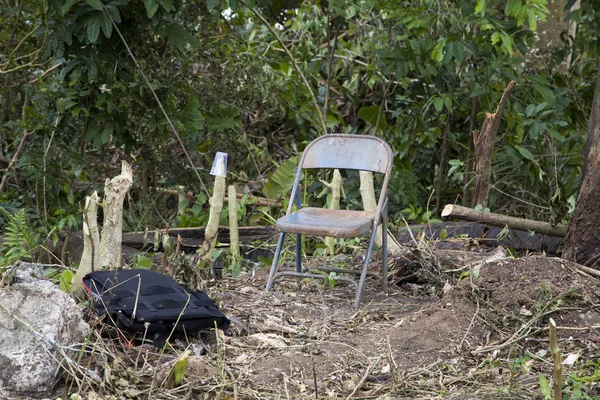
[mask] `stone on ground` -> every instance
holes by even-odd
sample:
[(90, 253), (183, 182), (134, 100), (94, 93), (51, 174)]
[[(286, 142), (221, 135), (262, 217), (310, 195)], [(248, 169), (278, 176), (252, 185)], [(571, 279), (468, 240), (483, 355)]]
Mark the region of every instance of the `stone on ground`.
[(90, 328), (84, 321), (81, 309), (75, 304), (74, 300), (49, 281), (37, 279), (38, 276), (43, 276), (43, 266), (39, 264), (22, 263), (16, 266), (13, 284), (0, 290), (0, 398), (23, 397), (39, 398), (48, 396), (56, 384), (62, 371), (58, 363), (64, 359), (65, 354), (72, 359), (76, 359), (77, 351), (65, 349), (82, 342), (89, 332)]

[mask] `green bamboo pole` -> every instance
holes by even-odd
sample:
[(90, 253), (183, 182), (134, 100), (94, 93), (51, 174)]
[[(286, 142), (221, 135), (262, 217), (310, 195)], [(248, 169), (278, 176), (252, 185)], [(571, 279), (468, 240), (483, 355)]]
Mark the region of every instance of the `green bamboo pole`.
[(237, 215), (237, 211), (238, 205), (235, 186), (231, 184), (228, 188), (229, 223), (230, 231), (230, 235), (231, 271), (234, 276), (239, 274), (241, 258), (240, 254), (239, 233)]

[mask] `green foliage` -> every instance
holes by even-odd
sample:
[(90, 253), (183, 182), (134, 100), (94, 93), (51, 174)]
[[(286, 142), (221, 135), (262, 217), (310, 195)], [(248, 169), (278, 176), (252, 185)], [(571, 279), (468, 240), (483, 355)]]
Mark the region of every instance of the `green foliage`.
[(25, 209), (22, 209), (15, 213), (10, 213), (0, 206), (0, 212), (6, 221), (5, 226), (3, 231), (4, 239), (0, 249), (0, 267), (8, 266), (21, 259), (25, 259), (30, 260), (32, 257), (32, 253), (38, 244), (39, 240), (39, 235), (33, 231), (31, 226), (25, 213)]
[(151, 258), (145, 256), (145, 255), (141, 254), (137, 254), (134, 258), (133, 264), (133, 268), (150, 269), (151, 269), (153, 265), (152, 262)]
[(430, 211), (425, 211), (421, 206), (416, 207), (412, 206), (412, 205), (402, 210), (402, 212), (407, 220), (419, 224), (424, 224), (437, 223), (441, 222), (441, 220), (433, 218), (433, 211), (429, 210)]
[(292, 157), (282, 163), (282, 164), (270, 174), (264, 188), (265, 195), (269, 198), (276, 199), (284, 196), (289, 193), (293, 186), (297, 170), (298, 161), (298, 157)]
[(49, 279), (59, 286), (60, 290), (65, 293), (69, 293), (70, 288), (73, 276), (75, 275), (75, 272), (69, 268), (65, 267), (61, 269), (52, 267), (44, 270), (45, 278)]
[[(597, 61), (600, 4), (587, 0), (567, 18), (580, 24), (572, 45), (555, 47), (549, 58), (537, 58), (535, 33), (548, 14), (545, 0), (425, 0), (303, 1), (286, 11), (257, 2), (258, 10), (277, 28), (277, 33), (310, 83), (307, 89), (273, 35), (239, 2), (227, 3), (234, 13), (224, 19), (225, 2), (82, 0), (50, 0), (45, 8), (44, 3), (26, 4), (20, 15), (16, 7), (0, 7), (0, 50), (0, 155), (9, 160), (15, 152), (26, 129), (30, 132), (0, 200), (5, 205), (15, 201), (55, 240), (59, 231), (81, 229), (79, 203), (88, 191), (102, 188), (104, 178), (113, 176), (120, 157), (135, 160), (136, 185), (127, 205), (126, 229), (168, 225), (197, 226), (205, 224), (205, 199), (178, 205), (151, 195), (153, 186), (203, 192), (192, 168), (206, 178), (215, 150), (229, 153), (231, 178), (239, 182), (260, 183), (255, 189), (270, 198), (286, 197), (293, 182), (298, 153), (317, 133), (320, 125), (309, 95), (311, 89), (327, 116), (327, 126), (333, 131), (382, 136), (395, 152), (389, 204), (390, 218), (398, 220), (404, 211), (415, 222), (433, 221), (428, 202), (441, 177), (441, 202), (468, 201), (473, 179), (473, 130), (479, 130), (487, 112), (494, 112), (509, 80), (519, 82), (504, 112), (494, 153), (489, 208), (555, 222), (568, 222), (583, 163), (582, 153)], [(140, 72), (146, 75), (194, 161), (191, 167)], [(357, 207), (356, 181), (349, 175), (345, 207)], [(267, 224), (270, 216), (244, 214), (248, 208), (240, 206), (238, 217)], [(318, 198), (319, 190), (310, 181), (304, 195)], [(558, 70), (571, 51), (572, 64), (566, 74)], [(117, 30), (121, 33), (140, 65), (134, 64)], [(22, 107), (27, 93), (30, 104)]]
[(542, 394), (544, 400), (551, 400), (553, 397), (552, 392), (553, 394), (552, 389), (548, 381), (543, 374), (539, 374), (540, 386), (540, 390)]
[(73, 271), (69, 269), (64, 269), (60, 274), (58, 277), (59, 279), (59, 289), (65, 293), (69, 293), (69, 292), (71, 285), (72, 279), (74, 275)]
[(571, 373), (566, 377), (563, 392), (567, 399), (588, 400), (597, 398), (600, 394), (600, 361), (596, 358), (589, 361), (577, 365), (577, 370)]
[(205, 226), (208, 221), (209, 213), (209, 208), (207, 204), (207, 198), (204, 193), (200, 193), (191, 207), (189, 207), (190, 203), (189, 199), (185, 198), (179, 203), (178, 208), (180, 213), (178, 217), (178, 227), (192, 227)]

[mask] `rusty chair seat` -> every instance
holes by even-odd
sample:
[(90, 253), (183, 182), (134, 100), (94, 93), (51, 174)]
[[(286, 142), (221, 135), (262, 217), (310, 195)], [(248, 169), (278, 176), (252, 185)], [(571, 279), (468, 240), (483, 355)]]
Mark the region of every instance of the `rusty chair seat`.
[[(276, 279), (282, 276), (290, 276), (299, 278), (332, 279), (353, 283), (357, 291), (353, 307), (358, 308), (366, 277), (374, 275), (381, 278), (384, 291), (388, 289), (387, 240), (387, 190), (393, 162), (393, 152), (385, 141), (375, 136), (342, 134), (328, 134), (319, 137), (307, 145), (301, 157), (286, 214), (276, 222), (276, 230), (281, 231), (265, 290), (270, 291)], [(302, 207), (300, 184), (302, 171), (306, 169), (349, 170), (368, 171), (382, 174), (383, 178), (377, 208), (374, 212)], [(302, 235), (344, 238), (360, 237), (369, 234), (370, 238), (361, 270), (319, 267), (302, 268)], [(286, 233), (296, 235), (296, 268), (295, 272), (285, 271), (278, 272), (278, 265)], [(379, 224), (382, 230), (382, 262), (381, 275), (368, 270)], [(358, 282), (346, 275), (360, 275)], [(343, 275), (328, 275), (321, 272), (338, 272)]]
[(304, 234), (314, 236), (320, 236), (342, 238), (351, 238), (363, 236), (371, 232), (375, 216), (374, 212), (328, 209), (320, 208), (306, 207), (283, 217), (277, 220), (275, 227), (280, 232), (295, 234)]

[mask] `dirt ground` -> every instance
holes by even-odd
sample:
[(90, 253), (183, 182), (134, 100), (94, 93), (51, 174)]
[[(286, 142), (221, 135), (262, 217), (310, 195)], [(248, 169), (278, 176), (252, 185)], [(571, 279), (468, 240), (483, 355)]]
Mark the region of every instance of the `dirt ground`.
[(175, 340), (175, 349), (160, 355), (143, 345), (125, 350), (115, 347), (116, 357), (109, 363), (88, 366), (105, 380), (102, 385), (80, 386), (89, 399), (129, 398), (162, 399), (543, 399), (552, 384), (552, 356), (549, 350), (548, 322), (551, 317), (558, 326), (558, 342), (563, 358), (563, 392), (567, 398), (600, 398), (600, 291), (597, 279), (577, 272), (574, 265), (558, 258), (529, 256), (516, 259), (508, 258), (474, 267), (460, 267), (443, 275), (447, 280), (443, 288), (422, 284), (392, 282), (390, 293), (383, 293), (379, 280), (368, 278), (359, 311), (353, 309), (354, 287), (345, 283), (314, 280), (280, 279), (271, 293), (265, 293), (266, 268), (217, 281), (207, 290), (223, 312), (237, 319), (248, 331), (234, 325), (229, 335), (205, 333), (192, 340), (186, 375), (181, 385), (169, 389), (164, 376), (187, 345)]
[[(562, 259), (532, 256), (516, 259), (506, 259), (480, 267), (478, 279), (474, 273), (456, 282), (449, 279), (444, 295), (431, 293), (433, 288), (411, 284), (394, 286), (389, 294), (383, 293), (379, 282), (374, 279), (368, 280), (360, 310), (353, 309), (354, 288), (339, 282), (332, 287), (319, 280), (315, 282), (291, 280), (277, 282), (274, 292), (264, 293), (266, 271), (225, 280), (213, 295), (224, 312), (239, 319), (249, 329), (249, 336), (224, 337), (224, 360), (234, 377), (240, 398), (289, 399), (310, 398), (529, 398), (541, 397), (539, 373), (551, 379), (551, 356), (548, 350), (547, 320), (552, 317), (559, 327), (559, 344), (564, 355), (577, 354), (579, 359), (571, 369), (576, 370), (587, 362), (597, 360), (600, 341), (600, 293), (595, 279), (578, 274), (573, 266)], [(600, 385), (591, 383), (588, 388), (589, 395), (600, 396)]]

